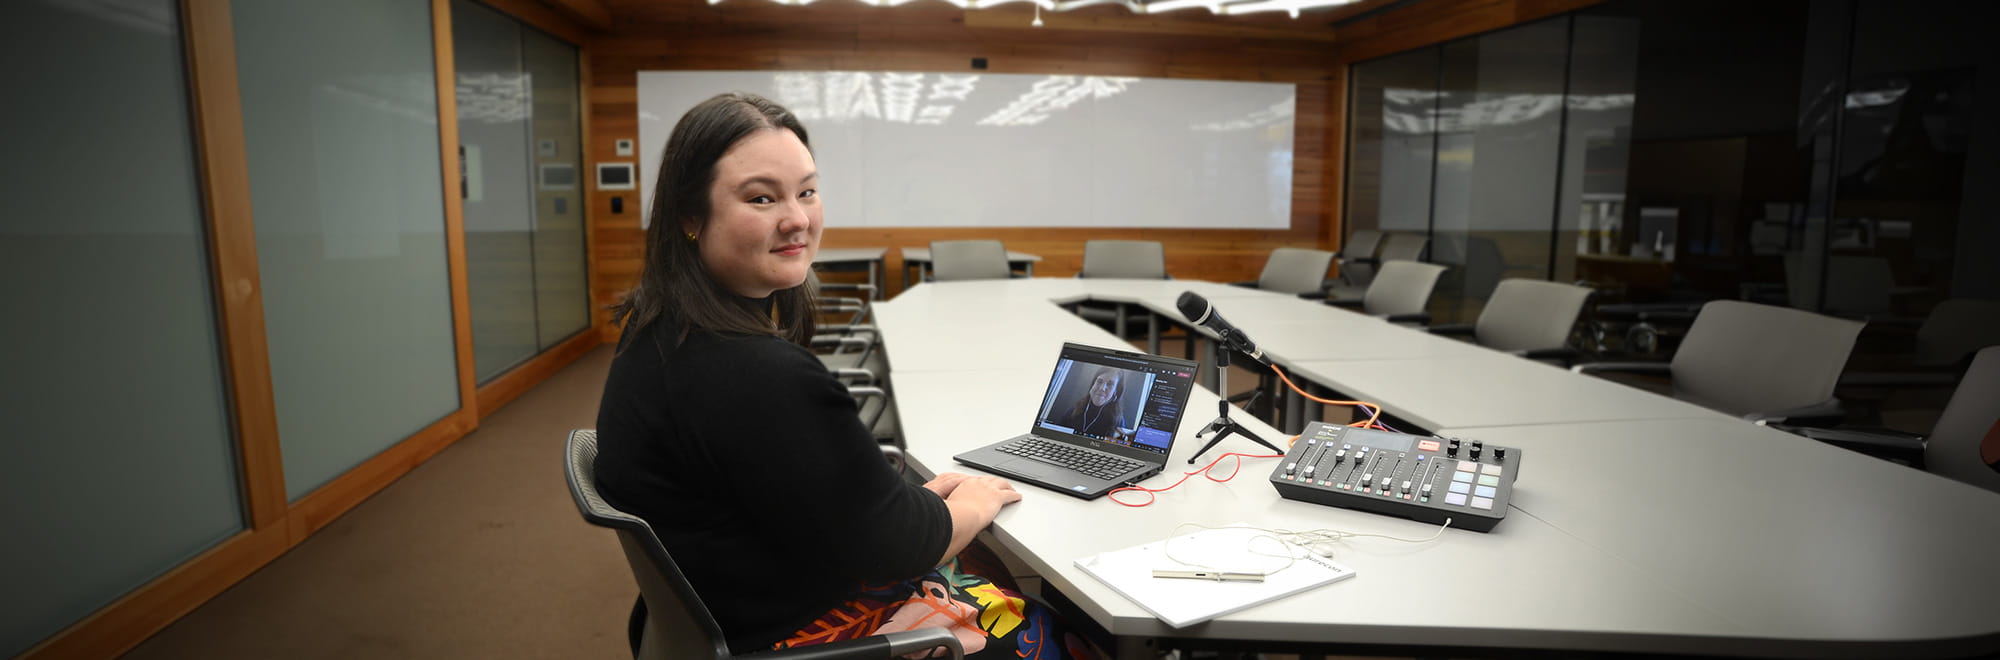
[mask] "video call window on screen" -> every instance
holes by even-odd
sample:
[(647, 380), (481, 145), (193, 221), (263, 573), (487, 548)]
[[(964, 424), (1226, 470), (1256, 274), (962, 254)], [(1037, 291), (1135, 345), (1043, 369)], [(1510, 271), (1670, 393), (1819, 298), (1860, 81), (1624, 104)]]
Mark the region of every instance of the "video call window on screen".
[(1038, 423), (1043, 428), (1164, 454), (1176, 430), (1157, 428), (1159, 419), (1178, 419), (1174, 416), (1163, 416), (1163, 407), (1172, 406), (1174, 397), (1168, 395), (1174, 381), (1143, 369), (1084, 362), (1066, 358), (1059, 361), (1056, 374), (1044, 401)]

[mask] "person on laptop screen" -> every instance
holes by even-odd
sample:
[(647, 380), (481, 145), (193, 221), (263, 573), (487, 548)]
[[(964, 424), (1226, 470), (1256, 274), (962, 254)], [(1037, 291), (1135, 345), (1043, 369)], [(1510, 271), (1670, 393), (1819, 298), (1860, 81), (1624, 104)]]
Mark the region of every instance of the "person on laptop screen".
[(1081, 392), (1072, 406), (1050, 422), (1077, 434), (1123, 443), (1130, 437), (1123, 409), (1126, 375), (1123, 370), (1103, 366), (1090, 378), (1088, 388)]
[[(735, 654), (823, 643), (924, 626), (948, 627), (973, 657), (1070, 657), (1070, 649), (1095, 652), (1044, 608), (976, 574), (999, 565), (961, 566), (961, 554), (1018, 492), (1000, 477), (945, 473), (923, 485), (909, 484), (887, 464), (849, 393), (805, 347), (815, 331), (815, 288), (811, 267), (823, 230), (818, 170), (804, 128), (794, 114), (762, 97), (728, 93), (697, 104), (678, 121), (666, 143), (654, 192), (640, 282), (612, 312), (623, 333), (606, 382), (597, 422), (601, 450), (593, 468), (607, 502), (646, 521), (692, 584)], [(644, 621), (642, 600), (632, 620)]]

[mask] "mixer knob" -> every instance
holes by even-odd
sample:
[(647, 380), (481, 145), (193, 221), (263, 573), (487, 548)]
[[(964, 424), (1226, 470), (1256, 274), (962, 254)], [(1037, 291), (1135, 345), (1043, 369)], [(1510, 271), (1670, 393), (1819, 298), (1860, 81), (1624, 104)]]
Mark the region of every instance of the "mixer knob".
[(1483, 448), (1481, 441), (1473, 441), (1470, 450), (1470, 457), (1475, 460), (1478, 459)]
[(1303, 476), (1308, 480), (1312, 478), (1314, 474), (1316, 466), (1309, 465), (1304, 468)]
[(1412, 489), (1412, 481), (1406, 480), (1401, 483), (1401, 492), (1406, 495), (1410, 493)]
[(1290, 475), (1295, 474), (1297, 470), (1297, 462), (1291, 462), (1286, 465), (1285, 470), (1285, 474)]
[(1449, 441), (1447, 452), (1447, 456), (1456, 457), (1461, 445), (1461, 440), (1454, 438)]
[(1337, 451), (1334, 456), (1334, 464), (1339, 465), (1345, 458), (1347, 454), (1347, 450), (1343, 448), (1343, 449)]
[(1505, 447), (1498, 447), (1496, 446), (1493, 451), (1495, 459), (1505, 461), (1507, 450)]

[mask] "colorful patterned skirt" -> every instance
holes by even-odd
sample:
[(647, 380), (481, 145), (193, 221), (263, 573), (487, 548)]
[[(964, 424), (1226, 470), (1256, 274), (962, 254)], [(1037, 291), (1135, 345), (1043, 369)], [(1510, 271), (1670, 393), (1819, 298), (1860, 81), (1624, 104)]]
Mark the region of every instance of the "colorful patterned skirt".
[(966, 553), (926, 574), (908, 580), (868, 587), (861, 595), (833, 609), (776, 646), (780, 648), (814, 645), (885, 633), (932, 627), (949, 629), (960, 641), (968, 658), (1001, 658), (1094, 660), (1102, 655), (1084, 636), (1066, 630), (1049, 607), (1024, 597), (1017, 589), (1002, 586), (974, 572), (1001, 576), (998, 563), (985, 561), (975, 553)]

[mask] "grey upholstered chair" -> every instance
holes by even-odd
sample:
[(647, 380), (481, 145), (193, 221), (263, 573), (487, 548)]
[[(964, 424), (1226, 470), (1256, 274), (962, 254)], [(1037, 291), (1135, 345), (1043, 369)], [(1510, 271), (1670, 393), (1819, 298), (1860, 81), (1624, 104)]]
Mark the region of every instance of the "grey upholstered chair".
[[(1090, 240), (1085, 242), (1082, 267), (1077, 278), (1167, 279), (1163, 244), (1157, 241), (1129, 240)], [(1121, 337), (1127, 337), (1129, 329), (1137, 322), (1147, 323), (1149, 328), (1156, 328), (1157, 321), (1151, 312), (1140, 306), (1112, 303), (1085, 302), (1078, 305), (1076, 311), (1079, 316), (1105, 327)]]
[(1447, 335), (1471, 335), (1479, 345), (1533, 359), (1548, 359), (1569, 362), (1576, 354), (1568, 345), (1572, 331), (1585, 303), (1593, 293), (1591, 289), (1564, 283), (1525, 279), (1507, 279), (1498, 283), (1474, 324), (1442, 325), (1429, 328), (1432, 333)]
[(1085, 242), (1082, 267), (1077, 276), (1083, 278), (1162, 279), (1167, 278), (1163, 244), (1158, 241), (1132, 240), (1090, 240)]
[(1443, 265), (1397, 260), (1383, 263), (1361, 299), (1328, 299), (1327, 304), (1341, 307), (1358, 308), (1365, 313), (1399, 323), (1427, 323), (1431, 318), (1426, 308), (1440, 276), (1447, 268)]
[(1993, 437), (2000, 437), (2000, 346), (1992, 346), (1977, 352), (1928, 437), (1878, 430), (1786, 428), (1807, 437), (1871, 454), (1907, 461), (1934, 473), (2000, 493), (2000, 473), (1983, 453), (1982, 443)]
[(566, 441), (565, 470), (572, 498), (587, 523), (614, 529), (639, 587), (645, 608), (645, 618), (636, 656), (642, 660), (714, 659), (747, 657), (799, 660), (846, 659), (889, 659), (916, 652), (947, 648), (951, 658), (963, 658), (962, 645), (947, 629), (925, 628), (808, 647), (735, 655), (727, 647), (723, 631), (646, 521), (608, 505), (597, 489), (594, 474), (598, 438), (594, 429), (571, 430)]
[(1841, 409), (1832, 393), (1864, 323), (1830, 317), (1795, 309), (1720, 299), (1703, 305), (1670, 362), (1611, 362), (1580, 364), (1572, 370), (1581, 373), (1620, 371), (1671, 375), (1673, 397), (1747, 419), (1774, 421), (1840, 417)]
[(1258, 280), (1232, 283), (1238, 286), (1254, 287), (1263, 290), (1294, 294), (1315, 299), (1323, 297), (1328, 273), (1334, 254), (1327, 251), (1312, 249), (1281, 247), (1273, 250), (1269, 256)]
[(1013, 275), (1004, 245), (1000, 240), (970, 240), (932, 241), (930, 249), (933, 281), (941, 282), (986, 279), (1007, 279)]

